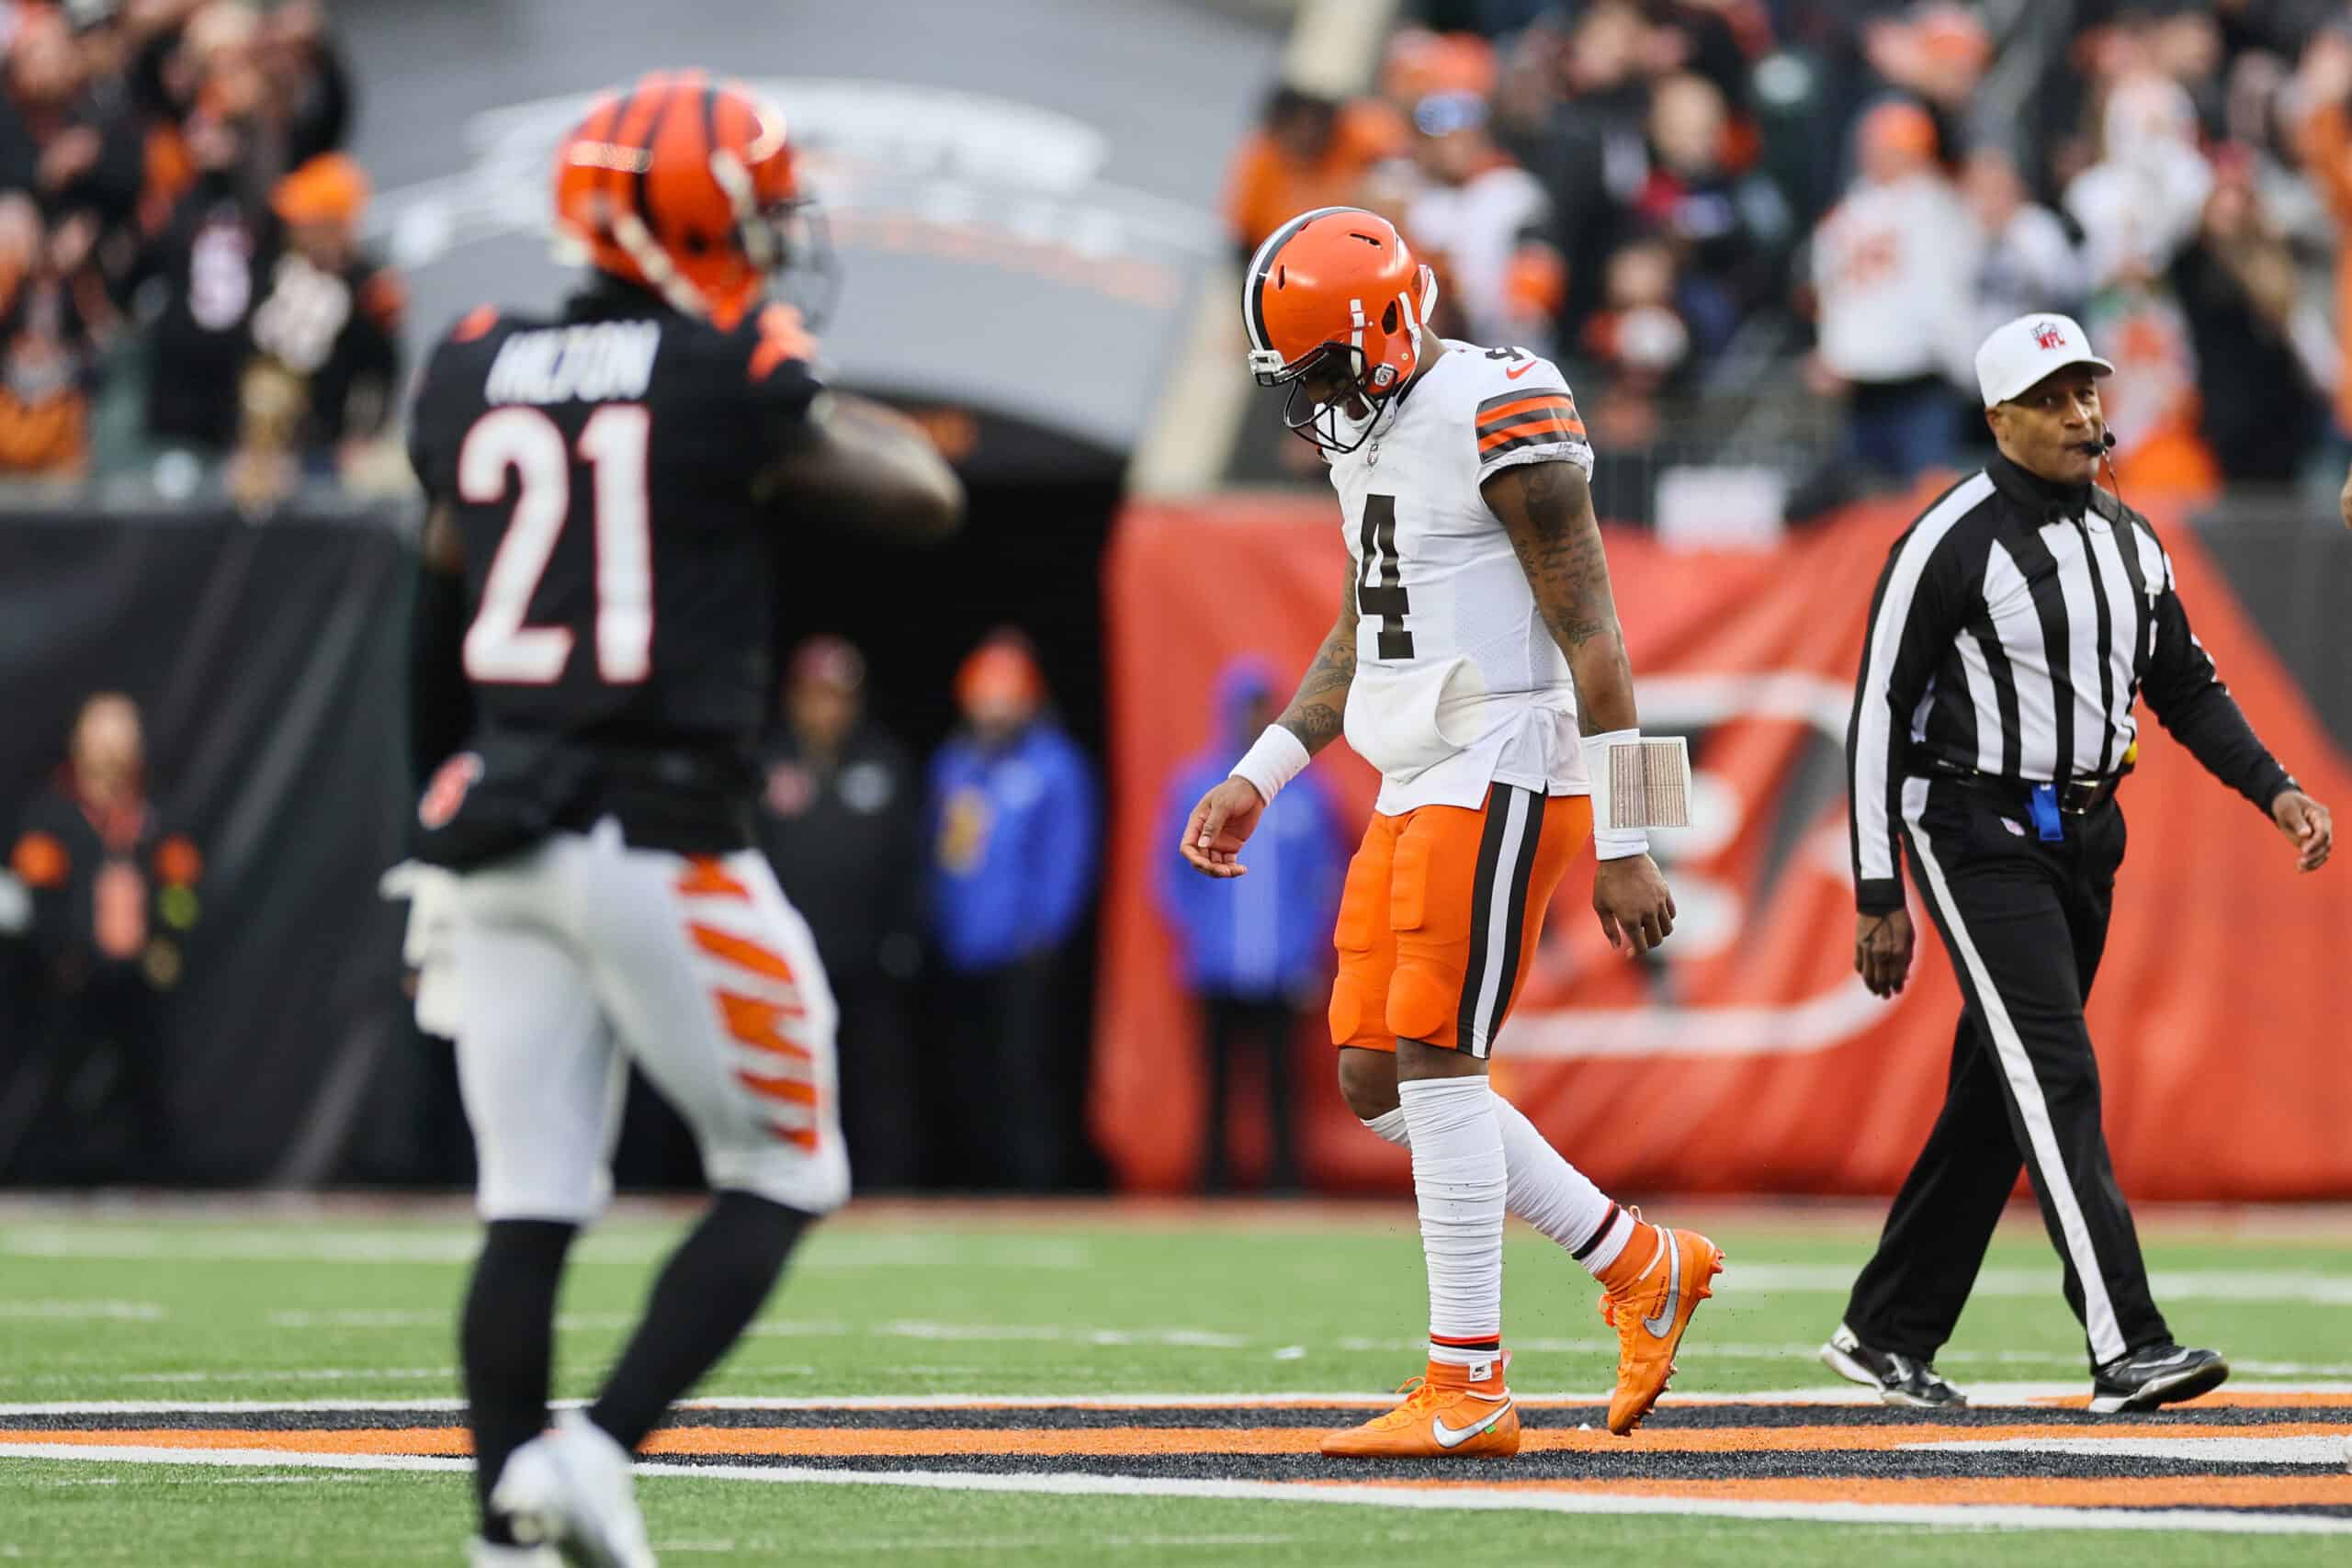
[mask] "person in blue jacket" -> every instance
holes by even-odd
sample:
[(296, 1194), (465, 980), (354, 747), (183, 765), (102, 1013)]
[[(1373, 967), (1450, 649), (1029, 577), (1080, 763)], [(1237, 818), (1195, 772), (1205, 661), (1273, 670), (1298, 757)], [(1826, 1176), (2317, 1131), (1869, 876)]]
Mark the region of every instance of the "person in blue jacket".
[(1072, 1045), (1074, 940), (1095, 891), (1099, 831), (1098, 789), (1088, 759), (1050, 714), (1044, 679), (1025, 638), (1002, 631), (983, 641), (957, 672), (956, 697), (967, 724), (934, 757), (930, 773), (933, 831), (931, 890), (935, 948), (944, 973), (938, 995), (950, 1051), (941, 1067), (949, 1100), (940, 1127), (955, 1178), (971, 1185), (1023, 1190), (1047, 1190), (1071, 1179), (1082, 1138), (1077, 1090), (1084, 1065)]
[[(1309, 773), (1283, 792), (1250, 840), (1250, 877), (1221, 881), (1200, 877), (1173, 854), (1165, 857), (1156, 882), (1160, 908), (1179, 942), (1183, 982), (1200, 1003), (1209, 1107), (1199, 1178), (1203, 1190), (1218, 1191), (1227, 1184), (1227, 1120), (1237, 1057), (1254, 1056), (1263, 1064), (1272, 1145), (1269, 1186), (1289, 1191), (1299, 1186), (1292, 1095), (1291, 1050), (1302, 1013), (1317, 1010), (1329, 978), (1333, 928), (1350, 851), (1333, 802), (1321, 780)], [(1194, 802), (1228, 774), (1231, 759), (1264, 729), (1283, 702), (1271, 666), (1246, 656), (1228, 665), (1217, 682), (1216, 702), (1220, 727), (1210, 744), (1171, 779), (1162, 810), (1167, 828), (1157, 842), (1177, 842)]]

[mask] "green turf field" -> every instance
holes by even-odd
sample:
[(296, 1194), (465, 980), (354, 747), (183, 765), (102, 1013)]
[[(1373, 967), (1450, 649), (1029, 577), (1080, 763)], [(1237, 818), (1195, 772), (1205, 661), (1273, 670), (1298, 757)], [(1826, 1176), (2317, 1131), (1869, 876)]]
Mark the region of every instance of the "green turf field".
[[(1408, 1203), (1360, 1208), (894, 1210), (845, 1216), (815, 1236), (752, 1337), (702, 1392), (733, 1396), (1377, 1393), (1417, 1370), (1424, 1292)], [(423, 1401), (454, 1396), (453, 1313), (474, 1236), (460, 1210), (233, 1211), (20, 1207), (0, 1213), (0, 1427), (27, 1425), (29, 1412), (102, 1403)], [(2053, 1534), (1726, 1518), (1323, 1506), (1304, 1502), (767, 1483), (656, 1475), (640, 1483), (657, 1547), (677, 1562), (1363, 1563), (1418, 1552), (1485, 1563), (1548, 1562), (1611, 1551), (1672, 1562), (2048, 1563), (2051, 1551), (2115, 1551), (2148, 1564), (2352, 1562), (2352, 1535)], [(253, 1464), (239, 1468), (0, 1458), (0, 1562), (455, 1563), (469, 1520), (462, 1476)], [(2147, 1249), (2176, 1334), (2230, 1352), (2242, 1382), (2322, 1389), (2352, 1380), (2352, 1240), (2339, 1216), (2268, 1215), (2256, 1227), (2150, 1224)], [(1826, 1388), (1812, 1351), (1833, 1325), (1871, 1232), (1848, 1211), (1815, 1222), (1785, 1210), (1689, 1212), (1658, 1216), (1703, 1224), (1730, 1254), (1730, 1268), (1683, 1349), (1675, 1394)], [(2077, 1328), (2057, 1297), (2055, 1262), (2029, 1216), (2006, 1227), (1943, 1370), (1962, 1383), (2086, 1383)], [(1507, 1263), (1507, 1337), (1521, 1352), (1511, 1381), (1521, 1395), (1605, 1391), (1614, 1353), (1584, 1274), (1538, 1238), (1515, 1229)], [(682, 1218), (639, 1212), (610, 1223), (583, 1245), (564, 1299), (559, 1393), (588, 1393)]]

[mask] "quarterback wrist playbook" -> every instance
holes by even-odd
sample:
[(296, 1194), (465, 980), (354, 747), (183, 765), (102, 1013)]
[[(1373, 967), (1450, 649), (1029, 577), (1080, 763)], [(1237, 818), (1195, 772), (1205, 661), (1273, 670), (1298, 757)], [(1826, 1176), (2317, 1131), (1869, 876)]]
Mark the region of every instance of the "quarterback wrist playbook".
[(1638, 729), (1624, 729), (1584, 737), (1581, 742), (1592, 801), (1596, 853), (1602, 860), (1623, 858), (1647, 851), (1646, 828), (1688, 827), (1690, 782), (1687, 741), (1681, 737), (1645, 738)]

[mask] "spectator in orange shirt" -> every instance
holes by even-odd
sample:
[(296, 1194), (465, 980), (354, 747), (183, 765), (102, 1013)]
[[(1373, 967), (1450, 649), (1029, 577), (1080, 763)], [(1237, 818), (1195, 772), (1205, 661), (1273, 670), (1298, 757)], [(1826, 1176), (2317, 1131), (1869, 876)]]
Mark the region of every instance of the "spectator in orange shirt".
[(106, 306), (93, 274), (70, 264), (87, 247), (88, 220), (77, 216), (53, 235), (32, 199), (18, 191), (0, 195), (0, 476), (72, 478), (83, 472), (87, 457), (88, 384), (93, 347), (89, 323), (92, 306), (102, 315)]
[(1276, 88), (1268, 100), (1260, 125), (1237, 149), (1228, 176), (1226, 206), (1228, 226), (1238, 254), (1245, 259), (1264, 238), (1298, 212), (1322, 206), (1352, 204), (1364, 174), (1376, 163), (1401, 151), (1402, 135), (1392, 116), (1378, 104), (1340, 102), (1285, 85)]

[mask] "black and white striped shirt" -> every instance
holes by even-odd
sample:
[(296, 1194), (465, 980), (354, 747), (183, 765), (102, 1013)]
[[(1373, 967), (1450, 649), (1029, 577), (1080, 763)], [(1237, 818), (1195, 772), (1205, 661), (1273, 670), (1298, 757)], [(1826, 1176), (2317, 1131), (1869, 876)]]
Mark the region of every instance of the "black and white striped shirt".
[(1905, 781), (1954, 769), (2026, 784), (2105, 777), (2120, 770), (2138, 733), (2133, 701), (2143, 690), (2157, 718), (2213, 773), (2265, 809), (2291, 781), (2256, 738), (2192, 633), (2175, 586), (2171, 561), (2146, 519), (2097, 487), (2053, 485), (1996, 455), (1984, 469), (1945, 492), (1894, 545), (1876, 591), (1847, 745), (1857, 905), (1864, 913), (1888, 912), (1903, 903), (1898, 833)]

